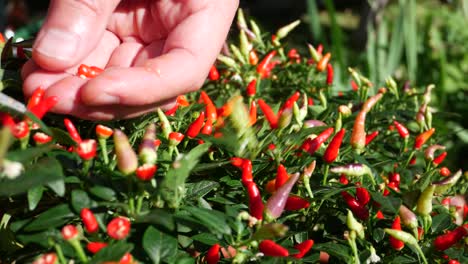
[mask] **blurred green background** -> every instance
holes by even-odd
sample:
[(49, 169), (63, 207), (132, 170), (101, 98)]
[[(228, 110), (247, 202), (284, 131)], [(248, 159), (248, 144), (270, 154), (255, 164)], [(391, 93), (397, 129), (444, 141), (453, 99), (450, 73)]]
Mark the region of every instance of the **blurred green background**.
[[(401, 88), (406, 82), (420, 91), (429, 84), (436, 84), (431, 104), (434, 125), (439, 129), (438, 133), (445, 135), (443, 144), (448, 148), (448, 163), (450, 168), (461, 167), (468, 170), (468, 164), (465, 154), (468, 154), (468, 29), (468, 0), (454, 0), (450, 1), (430, 0), (419, 1), (413, 0), (349, 0), (345, 1), (321, 0), (242, 0), (240, 5), (248, 16), (255, 19), (265, 30), (272, 31), (299, 18), (302, 22), (289, 38), (288, 48), (297, 48), (303, 56), (308, 56), (305, 43), (323, 44), (326, 51), (331, 51), (335, 70), (336, 91), (350, 89), (349, 76), (346, 72), (348, 67), (356, 68), (370, 79), (377, 88), (385, 85), (385, 79), (389, 76), (394, 76)], [(48, 1), (0, 0), (0, 30), (12, 29), (19, 38), (32, 38), (38, 29), (47, 9)]]

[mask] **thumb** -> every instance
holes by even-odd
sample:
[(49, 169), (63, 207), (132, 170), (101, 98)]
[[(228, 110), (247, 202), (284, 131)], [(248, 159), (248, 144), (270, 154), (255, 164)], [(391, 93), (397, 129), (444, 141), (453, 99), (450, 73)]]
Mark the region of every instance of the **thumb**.
[(45, 69), (53, 71), (59, 71), (73, 66), (77, 64), (87, 56), (98, 44), (106, 28), (109, 18), (120, 1), (116, 0), (52, 0), (48, 12), (45, 22), (39, 33), (33, 46), (33, 60), (40, 66)]

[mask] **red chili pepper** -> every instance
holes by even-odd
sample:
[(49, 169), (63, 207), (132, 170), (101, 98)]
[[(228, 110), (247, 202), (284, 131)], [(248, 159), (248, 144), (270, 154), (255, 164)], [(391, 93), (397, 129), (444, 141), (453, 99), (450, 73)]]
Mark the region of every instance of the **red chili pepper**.
[(169, 135), (169, 144), (172, 146), (177, 146), (183, 139), (185, 137), (184, 134), (177, 132), (171, 132)]
[(190, 138), (195, 138), (200, 132), (204, 122), (205, 117), (205, 113), (203, 112), (201, 112), (199, 116), (194, 122), (190, 124), (185, 134)]
[(260, 242), (259, 247), (259, 251), (263, 253), (265, 256), (280, 257), (285, 257), (289, 256), (289, 253), (287, 249), (279, 245), (273, 241), (271, 240), (264, 240)]
[[(47, 254), (43, 254), (33, 262), (31, 263), (36, 264), (56, 264), (58, 259), (56, 254), (54, 253), (45, 253)], [(0, 44), (3, 37), (0, 32)]]
[(334, 162), (337, 157), (339, 153), (339, 149), (340, 147), (346, 131), (343, 127), (339, 132), (338, 131), (331, 141), (326, 150), (323, 157), (326, 163), (330, 163)]
[(298, 179), (300, 175), (299, 173), (294, 173), (289, 177), (288, 181), (279, 188), (276, 191), (268, 200), (265, 206), (265, 212), (269, 219), (277, 219), (284, 212), (285, 206), (291, 191)]
[(15, 138), (20, 139), (24, 139), (29, 136), (30, 131), (28, 123), (25, 121), (19, 121), (13, 128), (12, 133)]
[(250, 215), (258, 219), (258, 220), (262, 220), (263, 218), (264, 205), (262, 199), (260, 192), (257, 186), (253, 181), (250, 181), (245, 184), (248, 193), (249, 199), (249, 209)]
[(399, 185), (401, 180), (400, 175), (399, 173), (390, 173), (389, 178), (389, 182), (394, 182), (398, 187)]
[[(403, 241), (399, 240), (392, 236), (390, 236), (389, 241), (392, 248), (398, 251), (402, 250), (404, 248), (404, 244), (405, 245)], [(392, 225), (392, 229), (401, 231), (401, 225), (400, 216), (397, 215)]]
[(288, 52), (287, 57), (292, 60), (295, 60), (300, 59), (300, 56), (298, 52), (297, 53), (297, 49), (290, 49)]
[(307, 200), (299, 196), (294, 195), (290, 195), (287, 199), (285, 207), (285, 210), (291, 211), (295, 211), (307, 208), (310, 206), (310, 202)]
[(359, 151), (361, 151), (365, 146), (366, 141), (365, 124), (366, 116), (366, 112), (362, 111), (356, 116), (351, 136), (351, 146), (355, 149)]
[(251, 126), (255, 124), (257, 120), (257, 106), (255, 101), (252, 101), (250, 106), (249, 115), (249, 125)]
[(358, 84), (353, 80), (351, 80), (351, 86), (353, 91), (357, 91), (359, 88)]
[(244, 160), (245, 159), (237, 157), (233, 157), (229, 160), (231, 160), (231, 164), (236, 167), (241, 168), (242, 168), (242, 167)]
[(393, 123), (395, 126), (401, 138), (405, 138), (404, 139), (409, 137), (409, 132), (407, 128), (403, 125), (395, 120), (394, 119)]
[(71, 225), (67, 225), (62, 228), (61, 233), (63, 239), (68, 241), (69, 240), (73, 240), (78, 238), (79, 237), (79, 233), (76, 227), (77, 226)]
[(83, 208), (80, 212), (80, 216), (84, 225), (85, 229), (88, 233), (94, 233), (98, 231), (99, 227), (98, 223), (95, 216), (89, 208)]
[(382, 212), (383, 211), (378, 210), (375, 217), (377, 218), (375, 219), (384, 219), (385, 218)]
[(96, 127), (95, 131), (98, 138), (106, 139), (113, 135), (113, 130), (110, 128), (106, 126), (99, 124)]
[(280, 164), (277, 169), (277, 173), (275, 181), (275, 189), (277, 189), (281, 187), (284, 183), (286, 183), (289, 178), (289, 176), (285, 167), (283, 166), (285, 165)]
[(242, 183), (243, 183), (245, 187), (249, 182), (253, 182), (252, 168), (252, 164), (250, 160), (246, 159), (243, 159), (242, 166)]
[(257, 65), (257, 64), (259, 60), (258, 56), (255, 50), (252, 49), (249, 53), (249, 63), (252, 65)]
[(346, 185), (350, 182), (349, 181), (345, 174), (341, 174), (339, 180), (340, 183), (344, 185)]
[(82, 140), (76, 128), (72, 122), (72, 121), (67, 118), (65, 118), (64, 121), (65, 126), (68, 132), (71, 137), (76, 143), (80, 143)]
[(358, 202), (362, 205), (366, 205), (370, 202), (371, 198), (371, 197), (368, 191), (365, 187), (357, 187), (356, 190), (356, 197)]
[(217, 69), (214, 65), (212, 65), (209, 72), (209, 78), (211, 81), (215, 81), (219, 79), (220, 75)]
[(216, 107), (213, 102), (209, 96), (205, 91), (201, 91), (201, 93), (200, 94), (201, 98), (205, 104), (206, 116), (208, 118), (214, 123), (216, 121), (218, 114), (217, 116), (217, 111)]
[(435, 128), (432, 128), (428, 130), (424, 132), (423, 132), (416, 137), (414, 145), (414, 149), (420, 149), (428, 139), (432, 136), (435, 131)]
[(258, 80), (254, 79), (250, 82), (249, 81), (248, 87), (247, 85), (246, 92), (247, 96), (251, 97), (255, 96), (256, 92), (256, 85), (257, 81)]
[(85, 139), (78, 143), (76, 150), (79, 156), (84, 160), (89, 160), (93, 159), (96, 155), (97, 149), (97, 144), (96, 140), (92, 139)]
[(0, 112), (0, 120), (2, 125), (9, 128), (13, 135), (13, 131), (16, 125), (15, 121), (14, 120), (10, 114), (2, 112)]
[(333, 80), (334, 74), (333, 67), (330, 63), (328, 64), (327, 65), (327, 76), (326, 81), (327, 85), (331, 85), (333, 84)]
[(295, 245), (294, 246), (295, 249), (299, 250), (299, 253), (291, 255), (293, 257), (299, 259), (304, 257), (310, 250), (313, 246), (314, 245), (314, 241), (309, 239), (310, 240), (306, 240), (299, 244)]
[(443, 167), (441, 168), (440, 168), (439, 172), (441, 176), (446, 177), (450, 176), (451, 172), (450, 171), (447, 167)]
[(275, 114), (271, 108), (263, 99), (259, 99), (258, 102), (260, 109), (261, 109), (270, 125), (271, 129), (276, 129), (278, 126), (278, 115)]
[(368, 209), (357, 201), (352, 195), (345, 191), (342, 191), (341, 194), (348, 206), (351, 210), (356, 216), (357, 217), (362, 220), (367, 220), (369, 217), (369, 213)]
[(446, 264), (460, 264), (460, 262), (459, 261), (455, 259), (453, 259), (449, 260), (450, 261)]
[(268, 67), (270, 62), (277, 52), (275, 49), (267, 54), (257, 66), (256, 70), (260, 75), (263, 79), (264, 78), (268, 76)]
[(468, 233), (467, 228), (468, 228), (468, 224), (465, 224), (465, 226), (460, 226), (451, 231), (449, 231), (446, 233), (435, 238), (434, 242), (434, 246), (436, 250), (443, 251), (453, 246), (457, 243), (461, 241)]
[(326, 69), (327, 65), (328, 64), (331, 57), (331, 53), (326, 53), (320, 60), (317, 64), (316, 69), (318, 70), (316, 71), (322, 72)]
[(43, 99), (45, 93), (45, 89), (41, 87), (37, 87), (33, 92), (33, 93), (30, 98), (27, 105), (27, 109), (30, 109), (34, 107), (40, 103)]
[(89, 75), (89, 70), (90, 72), (89, 66), (85, 65), (86, 64), (81, 64), (78, 68), (77, 75), (82, 78), (84, 79), (88, 77)]
[(45, 114), (52, 108), (55, 106), (58, 101), (58, 97), (54, 96), (51, 96), (41, 101), (36, 105), (32, 107), (29, 109), (38, 119), (42, 119)]
[(5, 39), (2, 33), (0, 31), (0, 43), (5, 43)]
[(107, 226), (107, 234), (112, 238), (117, 240), (121, 240), (125, 238), (129, 235), (131, 223), (130, 222), (127, 218), (121, 217), (116, 217), (109, 222)]
[(154, 164), (143, 164), (137, 168), (135, 173), (137, 178), (143, 181), (147, 181), (151, 180), (154, 176), (157, 170), (157, 166)]
[(309, 152), (310, 155), (313, 155), (328, 138), (330, 137), (334, 130), (334, 128), (327, 128), (315, 138), (312, 140), (309, 139), (304, 142), (303, 147), (304, 150), (308, 152)]
[(286, 109), (289, 109), (293, 107), (294, 103), (298, 100), (300, 96), (300, 92), (298, 91), (297, 90), (294, 94), (287, 99), (281, 108), (278, 114), (278, 116), (282, 114), (281, 113)]
[(447, 152), (444, 152), (442, 153), (438, 156), (434, 158), (433, 163), (434, 165), (438, 165), (443, 162), (447, 155)]
[(133, 258), (133, 256), (129, 253), (128, 252), (119, 260), (119, 264), (132, 264), (134, 263)]
[(220, 245), (218, 244), (214, 244), (214, 245), (210, 247), (210, 248), (207, 252), (205, 258), (206, 263), (209, 264), (215, 264), (219, 262), (220, 258), (219, 252), (220, 248)]
[(45, 144), (51, 141), (52, 141), (52, 137), (44, 133), (40, 132), (36, 132), (33, 136), (33, 138), (34, 142), (38, 145)]
[(317, 49), (317, 53), (322, 54), (323, 53), (323, 49), (324, 49), (322, 44), (320, 44), (318, 45), (316, 51)]
[(366, 134), (366, 141), (365, 145), (368, 145), (369, 144), (378, 136), (379, 132), (380, 131), (375, 131), (370, 134)]
[(213, 123), (211, 119), (207, 119), (200, 133), (206, 135), (211, 135), (213, 130)]
[(91, 66), (90, 68), (89, 66), (89, 78), (93, 78), (96, 77), (104, 71), (104, 70), (100, 68), (95, 66)]
[(103, 248), (105, 248), (108, 244), (104, 242), (89, 242), (87, 245), (87, 250), (92, 253), (95, 254)]

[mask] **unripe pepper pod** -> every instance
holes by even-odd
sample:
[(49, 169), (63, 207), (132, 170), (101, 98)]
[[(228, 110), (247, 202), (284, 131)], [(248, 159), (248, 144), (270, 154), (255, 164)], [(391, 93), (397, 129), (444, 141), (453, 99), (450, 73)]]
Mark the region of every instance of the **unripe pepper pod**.
[(95, 216), (89, 208), (83, 208), (80, 212), (80, 216), (84, 225), (85, 229), (88, 233), (94, 233), (98, 231), (99, 227), (98, 223)]
[(129, 234), (130, 230), (130, 226), (131, 224), (128, 218), (120, 217), (116, 217), (109, 222), (107, 226), (107, 234), (112, 238), (117, 240), (121, 240), (126, 238)]
[(156, 125), (152, 123), (146, 127), (145, 133), (142, 140), (141, 144), (139, 146), (139, 151), (138, 155), (141, 161), (145, 164), (152, 164), (156, 163), (157, 159), (157, 155), (156, 150), (154, 144), (155, 139), (156, 141)]
[(279, 245), (273, 241), (271, 240), (264, 240), (259, 243), (259, 251), (263, 253), (265, 256), (280, 257), (285, 257), (289, 256), (289, 253), (287, 249)]
[(215, 264), (219, 262), (220, 258), (219, 252), (220, 248), (220, 245), (218, 244), (214, 244), (214, 245), (210, 247), (210, 248), (207, 252), (205, 258), (206, 263), (209, 264)]
[(257, 64), (259, 60), (258, 56), (255, 50), (252, 49), (249, 53), (249, 63), (252, 65), (257, 65)]
[(432, 200), (434, 192), (436, 186), (434, 185), (430, 185), (421, 193), (417, 201), (416, 212), (421, 215), (429, 215), (432, 211)]
[(283, 212), (290, 192), (298, 179), (300, 175), (299, 173), (293, 173), (286, 183), (281, 186), (268, 200), (265, 206), (265, 211), (267, 216), (273, 219), (279, 218)]
[(117, 159), (117, 166), (120, 172), (121, 172), (125, 175), (131, 174), (137, 170), (138, 164), (138, 158), (135, 152), (130, 144), (126, 135), (120, 130), (116, 129), (114, 132), (113, 136), (115, 147), (115, 151)]
[(428, 130), (424, 132), (423, 132), (416, 137), (414, 145), (414, 149), (420, 149), (428, 139), (432, 136), (435, 131), (435, 128), (432, 128)]
[(435, 188), (434, 192), (437, 194), (442, 194), (448, 190), (450, 188), (456, 184), (461, 177), (462, 175), (462, 170), (458, 170), (457, 172), (452, 175), (441, 180), (436, 182), (433, 182), (433, 184), (435, 187)]
[(326, 53), (318, 62), (316, 67), (317, 71), (322, 72), (325, 70), (328, 64), (331, 57), (331, 53)]
[(336, 134), (331, 141), (326, 150), (323, 157), (326, 163), (330, 163), (334, 162), (337, 157), (338, 157), (339, 151), (341, 144), (346, 132), (347, 131), (343, 128), (338, 132)]
[(164, 112), (159, 108), (157, 108), (157, 112), (161, 125), (162, 133), (164, 138), (169, 139), (169, 135), (172, 131), (172, 129), (171, 125)]
[[(398, 251), (402, 250), (404, 247), (404, 242), (397, 239), (392, 236), (389, 238), (390, 244), (392, 247), (394, 249)], [(392, 225), (392, 229), (397, 230), (401, 230), (401, 228), (400, 217), (398, 216), (397, 215)]]
[(424, 152), (424, 156), (426, 160), (430, 161), (434, 160), (434, 157), (435, 151), (440, 150), (445, 150), (445, 146), (436, 144), (434, 145), (428, 146)]
[(416, 238), (412, 235), (411, 234), (404, 231), (393, 229), (385, 228), (384, 230), (386, 233), (408, 245), (417, 246), (418, 244), (418, 242)]
[(314, 245), (314, 241), (310, 239), (308, 240), (306, 240), (301, 243), (294, 245), (294, 248), (300, 251), (299, 252), (299, 253), (292, 255), (291, 256), (298, 259), (303, 258), (310, 250), (313, 246)]
[(358, 236), (362, 239), (366, 238), (365, 237), (364, 226), (355, 219), (352, 212), (349, 210), (347, 210), (347, 219), (346, 221), (348, 229), (352, 231), (355, 231)]

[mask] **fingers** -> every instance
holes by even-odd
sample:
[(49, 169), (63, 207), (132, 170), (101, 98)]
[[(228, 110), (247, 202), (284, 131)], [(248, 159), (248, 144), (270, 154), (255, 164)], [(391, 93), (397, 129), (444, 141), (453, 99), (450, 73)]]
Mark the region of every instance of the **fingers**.
[[(201, 87), (211, 66), (220, 50), (226, 37), (237, 7), (237, 1), (210, 1), (205, 7), (191, 14), (171, 30), (162, 50), (163, 55), (141, 62), (139, 67), (128, 68), (117, 68), (109, 69), (98, 77), (88, 82), (83, 88), (81, 94), (82, 103), (92, 106), (111, 104), (120, 104), (132, 106), (145, 105), (174, 97), (180, 94), (192, 91)], [(159, 45), (150, 45), (154, 50), (145, 49), (141, 56), (147, 57), (158, 53)], [(140, 61), (137, 56), (136, 61)]]
[(45, 22), (39, 33), (33, 46), (33, 59), (43, 69), (54, 71), (60, 71), (77, 64), (82, 60), (95, 48), (102, 37), (109, 19), (113, 11), (119, 2), (118, 0), (52, 0), (50, 6)]

